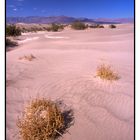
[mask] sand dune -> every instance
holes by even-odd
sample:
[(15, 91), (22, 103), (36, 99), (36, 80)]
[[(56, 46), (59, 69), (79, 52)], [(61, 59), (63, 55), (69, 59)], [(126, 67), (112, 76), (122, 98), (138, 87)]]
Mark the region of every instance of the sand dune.
[(28, 38), (24, 40), (18, 41), (18, 43), (22, 43), (34, 40), (39, 39), (39, 37), (31, 37), (33, 38)]
[[(91, 29), (83, 31), (65, 30), (59, 33), (44, 32), (41, 34), (36, 34), (24, 35), (27, 37), (39, 38), (27, 42), (23, 42), (20, 47), (12, 51), (7, 52), (7, 95), (6, 93), (7, 115), (7, 140), (19, 140), (17, 133), (17, 129), (16, 124), (17, 118), (21, 113), (23, 108), (28, 101), (33, 98), (44, 97), (54, 100), (62, 100), (74, 110), (75, 118), (75, 123), (69, 130), (69, 132), (59, 139), (66, 140), (133, 140), (134, 132), (133, 121), (134, 123), (134, 112), (133, 108), (134, 104), (134, 68), (134, 56), (133, 24), (127, 24), (125, 25), (118, 25), (118, 29), (111, 29), (107, 28), (103, 29)], [(103, 63), (111, 65), (118, 72), (120, 79), (116, 81), (106, 81), (96, 77), (96, 67)], [(37, 58), (32, 61), (18, 59), (25, 55), (29, 55), (32, 54)], [(47, 37), (50, 36), (57, 37), (54, 39)]]

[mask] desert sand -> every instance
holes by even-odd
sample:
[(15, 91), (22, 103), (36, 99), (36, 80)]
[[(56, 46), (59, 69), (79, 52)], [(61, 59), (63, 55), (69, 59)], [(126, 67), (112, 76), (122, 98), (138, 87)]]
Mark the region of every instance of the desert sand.
[[(60, 140), (133, 140), (134, 136), (134, 74), (134, 46), (133, 33), (134, 29), (133, 24), (123, 24), (121, 25), (117, 25), (117, 29), (110, 29), (107, 27), (103, 29), (90, 29), (82, 31), (78, 31), (67, 29), (61, 32), (51, 32), (27, 33), (22, 35), (18, 41), (20, 45), (19, 47), (11, 51), (7, 52), (6, 73), (7, 88), (6, 97), (6, 114), (7, 140), (19, 140), (18, 136), (16, 123), (18, 116), (20, 116), (25, 106), (31, 99), (43, 97), (48, 99), (57, 100), (62, 100), (65, 104), (73, 109), (74, 113), (75, 121), (74, 125), (69, 128), (69, 132), (60, 137)], [(109, 81), (103, 80), (96, 76), (97, 67), (102, 64), (109, 64), (119, 75), (121, 79), (114, 81)], [(18, 58), (31, 54), (36, 57), (33, 61), (24, 60)]]

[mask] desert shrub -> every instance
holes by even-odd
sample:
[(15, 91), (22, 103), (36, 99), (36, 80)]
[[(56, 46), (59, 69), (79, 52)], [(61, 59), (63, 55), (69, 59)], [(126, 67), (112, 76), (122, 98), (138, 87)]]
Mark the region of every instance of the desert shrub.
[(95, 25), (96, 28), (104, 28), (104, 26), (99, 24)]
[(29, 55), (24, 55), (23, 57), (19, 57), (19, 60), (25, 60), (32, 61), (37, 58), (33, 55), (31, 54)]
[(25, 28), (27, 27), (24, 27), (20, 28), (21, 32), (24, 33), (29, 32), (29, 29)]
[(98, 29), (99, 28), (104, 28), (104, 26), (103, 25), (99, 25)]
[(26, 31), (27, 33), (26, 28), (23, 27), (21, 30), (21, 32), (25, 33)]
[(37, 32), (38, 29), (35, 27), (31, 27), (30, 30), (32, 32)]
[(65, 26), (61, 24), (58, 25), (60, 30), (63, 30)]
[(89, 25), (89, 28), (97, 28), (97, 26), (95, 25)]
[(5, 43), (6, 47), (13, 47), (18, 45), (18, 43), (10, 40), (11, 39), (6, 38), (6, 43), (5, 41), (6, 45)]
[(63, 25), (64, 28), (69, 26), (67, 25), (69, 24), (67, 24)]
[(36, 30), (40, 31), (43, 31), (43, 28), (40, 27)]
[(47, 30), (47, 27), (43, 27), (43, 30)]
[(97, 25), (91, 25), (88, 27), (93, 28), (104, 28), (104, 26), (99, 24), (95, 24)]
[(63, 25), (59, 24), (52, 23), (50, 30), (55, 32), (58, 31), (63, 30), (64, 29)]
[(17, 36), (21, 35), (21, 31), (20, 28), (19, 28), (14, 25), (7, 25), (6, 28), (6, 36)]
[(56, 103), (49, 100), (43, 99), (36, 99), (32, 101), (25, 109), (22, 117), (20, 117), (17, 123), (17, 125), (19, 129), (19, 133), (22, 140), (49, 140), (56, 139), (57, 135), (61, 135), (61, 130), (64, 126), (64, 119), (62, 113), (60, 109)]
[(30, 31), (31, 32), (43, 31), (43, 28), (39, 27), (32, 27), (29, 29)]
[(89, 26), (88, 24), (85, 25), (87, 29)]
[(118, 74), (114, 72), (111, 68), (112, 67), (108, 65), (104, 65), (104, 64), (100, 66), (97, 68), (97, 77), (98, 75), (101, 79), (110, 80), (118, 80), (119, 78)]
[(55, 32), (59, 30), (59, 26), (57, 24), (53, 23), (51, 26), (51, 31), (54, 31)]
[(46, 29), (49, 33), (51, 31), (51, 27), (46, 27)]
[(64, 26), (60, 24), (58, 24), (52, 23), (50, 27), (48, 27), (44, 28), (48, 31), (57, 32), (58, 31), (62, 31), (64, 28)]
[(108, 26), (110, 27), (108, 28), (116, 28), (116, 26), (112, 24)]
[(83, 30), (87, 28), (87, 26), (83, 23), (79, 21), (76, 21), (71, 24), (71, 28), (78, 30)]

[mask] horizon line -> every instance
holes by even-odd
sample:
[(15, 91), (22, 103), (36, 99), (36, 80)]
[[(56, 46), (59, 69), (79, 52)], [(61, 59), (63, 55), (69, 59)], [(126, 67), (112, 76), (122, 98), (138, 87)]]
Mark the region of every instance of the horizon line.
[(65, 17), (78, 18), (82, 18), (95, 19), (103, 19), (101, 18), (110, 19), (117, 19), (130, 18), (134, 19), (134, 17), (133, 16), (127, 17), (117, 17), (113, 18), (109, 17), (98, 17), (94, 18), (93, 16), (93, 18), (85, 17), (77, 17), (73, 16), (59, 15), (55, 15), (43, 16), (39, 15), (41, 16), (35, 15), (37, 16), (33, 15), (28, 15), (30, 16), (6, 16), (6, 18), (11, 17)]

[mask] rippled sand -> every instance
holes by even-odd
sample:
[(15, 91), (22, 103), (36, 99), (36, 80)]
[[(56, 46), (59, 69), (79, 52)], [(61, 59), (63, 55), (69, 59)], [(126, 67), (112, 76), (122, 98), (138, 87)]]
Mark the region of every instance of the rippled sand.
[[(75, 123), (63, 137), (62, 140), (133, 140), (134, 131), (133, 133), (134, 113), (133, 107), (134, 105), (134, 63), (133, 65), (134, 55), (133, 24), (126, 24), (124, 25), (117, 25), (118, 29), (110, 29), (106, 27), (105, 29), (90, 29), (83, 31), (65, 30), (62, 32), (57, 33), (45, 32), (33, 34), (25, 34), (26, 41), (18, 42), (20, 43), (20, 47), (12, 51), (7, 52), (7, 92), (6, 96), (7, 114), (7, 140), (19, 140), (17, 136), (17, 129), (16, 124), (17, 118), (22, 112), (24, 106), (31, 98), (45, 97), (54, 100), (62, 100), (75, 111)], [(102, 80), (96, 76), (96, 69), (101, 64), (109, 64), (117, 71), (120, 76), (119, 80), (110, 82)], [(37, 58), (32, 61), (18, 59), (19, 58), (31, 54)]]

